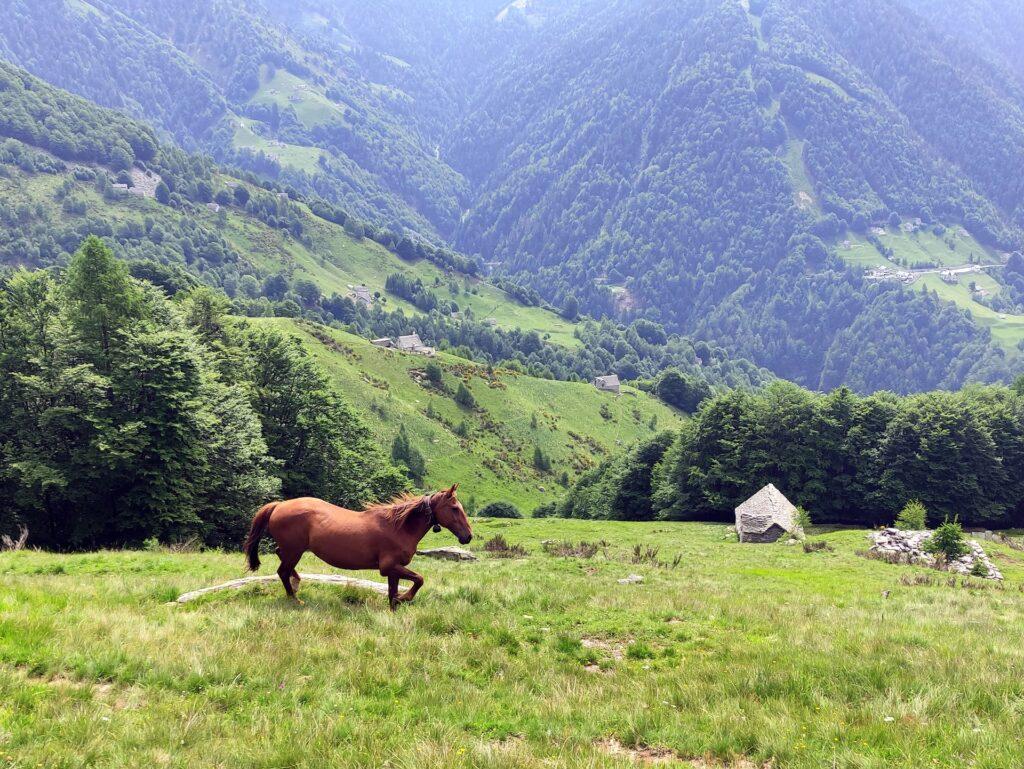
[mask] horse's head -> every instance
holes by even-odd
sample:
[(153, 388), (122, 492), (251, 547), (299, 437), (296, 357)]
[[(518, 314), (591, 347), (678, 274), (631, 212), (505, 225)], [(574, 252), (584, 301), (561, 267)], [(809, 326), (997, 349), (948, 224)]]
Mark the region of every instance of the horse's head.
[(429, 497), (429, 502), (435, 523), (435, 531), (437, 526), (444, 527), (453, 533), (461, 544), (468, 544), (472, 538), (472, 531), (463, 506), (456, 497), (457, 483), (451, 487), (435, 493)]

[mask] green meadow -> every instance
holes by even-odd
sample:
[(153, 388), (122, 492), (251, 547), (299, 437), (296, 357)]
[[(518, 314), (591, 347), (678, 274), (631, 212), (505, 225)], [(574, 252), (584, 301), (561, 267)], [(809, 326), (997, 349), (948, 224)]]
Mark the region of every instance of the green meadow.
[[(339, 330), (300, 324), (288, 319), (260, 319), (251, 322), (278, 327), (300, 338), (346, 401), (356, 407), (387, 449), (403, 425), (412, 443), (426, 458), (427, 486), (442, 486), (459, 480), (478, 506), (497, 500), (511, 501), (528, 514), (538, 503), (565, 492), (558, 483), (563, 469), (571, 480), (606, 457), (658, 431), (677, 427), (681, 421), (679, 413), (644, 393), (626, 386), (619, 397), (598, 390), (590, 384), (540, 379), (503, 369), (492, 370), (441, 351), (432, 359), (373, 346), (366, 340)], [(475, 408), (462, 407), (453, 400), (461, 382), (468, 388), (477, 404)], [(442, 368), (442, 381), (434, 385), (424, 374), (430, 360)], [(536, 447), (551, 460), (552, 471), (540, 470), (533, 465)]]
[(281, 111), (292, 107), (301, 123), (307, 128), (341, 120), (346, 108), (329, 100), (319, 88), (282, 68), (269, 68), (265, 64), (261, 68), (259, 88), (250, 100), (250, 104), (259, 105), (276, 104)]
[[(1024, 620), (1024, 553), (985, 543), (1007, 577), (1003, 588), (916, 568), (859, 558), (866, 532), (851, 530), (811, 533), (834, 549), (806, 554), (800, 545), (740, 545), (725, 524), (474, 520), (476, 563), (413, 560), (427, 582), (415, 602), (391, 613), (380, 595), (322, 584), (303, 587), (304, 606), (289, 603), (276, 583), (212, 594), (185, 605), (169, 603), (181, 592), (243, 575), (241, 553), (102, 552), (70, 555), (25, 551), (0, 555), (0, 764), (11, 768), (148, 767), (631, 767), (650, 759), (686, 767), (917, 769), (924, 767), (1007, 769), (1021, 764), (1019, 736), (1024, 726), (1024, 650), (1018, 637)], [(599, 543), (592, 558), (550, 555), (541, 547), (544, 540)], [(498, 534), (526, 549), (524, 557), (504, 559), (485, 554), (484, 543)], [(446, 532), (426, 537), (426, 546), (452, 543)], [(308, 554), (299, 570), (327, 570)], [(634, 545), (658, 552), (635, 563)], [(272, 574), (277, 558), (268, 556), (261, 571)], [(632, 573), (643, 577), (637, 585), (617, 582)]]
[[(939, 265), (936, 269), (965, 266), (972, 260), (976, 263), (992, 264), (997, 262), (997, 256), (968, 234), (957, 234), (955, 228), (947, 229), (947, 237), (951, 238), (955, 248), (950, 248), (949, 243), (929, 230), (908, 234), (889, 228), (886, 235), (879, 239), (884, 245), (893, 249), (895, 259), (904, 259), (903, 266), (885, 257), (865, 238), (848, 233), (840, 238), (836, 251), (846, 262), (863, 268), (888, 267), (899, 270), (925, 263)], [(970, 287), (972, 283), (991, 294), (997, 293), (1001, 286), (992, 276), (984, 272), (957, 274), (955, 284), (944, 282), (938, 273), (921, 275), (912, 286), (919, 290), (924, 287), (969, 312), (978, 325), (990, 329), (994, 340), (1010, 353), (1016, 353), (1024, 337), (1024, 316), (998, 312), (975, 300)], [(843, 240), (849, 240), (850, 248), (843, 246)]]

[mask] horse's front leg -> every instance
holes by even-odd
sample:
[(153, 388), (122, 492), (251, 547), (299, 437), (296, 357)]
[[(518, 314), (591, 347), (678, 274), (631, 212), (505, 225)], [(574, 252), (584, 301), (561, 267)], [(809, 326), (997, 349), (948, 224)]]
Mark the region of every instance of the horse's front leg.
[(398, 603), (399, 589), (399, 576), (396, 574), (388, 573), (388, 594), (389, 604), (392, 611), (396, 609)]
[[(387, 575), (389, 580), (389, 599), (393, 609), (400, 602), (407, 602), (412, 600), (424, 582), (422, 576), (401, 565), (395, 565), (389, 570)], [(412, 582), (411, 587), (404, 593), (396, 596), (399, 579), (406, 579)]]

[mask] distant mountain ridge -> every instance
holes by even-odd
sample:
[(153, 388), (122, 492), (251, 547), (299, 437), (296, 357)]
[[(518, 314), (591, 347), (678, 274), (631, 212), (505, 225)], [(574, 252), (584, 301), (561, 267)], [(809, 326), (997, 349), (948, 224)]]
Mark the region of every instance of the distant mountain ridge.
[[(918, 219), (937, 229), (964, 227), (984, 246), (986, 262), (1021, 249), (1024, 205), (1024, 125), (1024, 80), (1013, 36), (1022, 16), (1009, 0), (869, 0), (847, 5), (817, 0), (684, 0), (669, 4), (645, 0), (438, 1), (386, 0), (369, 6), (354, 0), (76, 0), (15, 1), (0, 23), (0, 54), (58, 85), (146, 119), (185, 147), (199, 148), (342, 206), (360, 217), (474, 254), (559, 305), (579, 300), (584, 311), (624, 318), (644, 317), (709, 340), (803, 384), (908, 391), (1004, 377), (1021, 366), (1018, 350), (933, 293), (865, 282), (836, 249), (845, 239), (870, 237), (871, 227)], [(999, 311), (1024, 314), (1018, 295), (1008, 288), (997, 296)], [(994, 274), (1003, 287), (1016, 278)]]

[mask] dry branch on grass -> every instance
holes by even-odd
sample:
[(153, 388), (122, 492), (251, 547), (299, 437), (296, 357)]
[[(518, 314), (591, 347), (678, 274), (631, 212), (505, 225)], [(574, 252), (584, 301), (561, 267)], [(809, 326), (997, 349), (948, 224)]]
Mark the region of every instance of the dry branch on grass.
[[(300, 574), (301, 581), (307, 582), (347, 586), (370, 590), (387, 596), (388, 588), (387, 584), (368, 580), (332, 574)], [(241, 578), (213, 586), (199, 589), (182, 594), (176, 599), (176, 603), (185, 603), (210, 593), (226, 590), (242, 588), (252, 584), (269, 583), (280, 583), (280, 578), (276, 574)]]
[(16, 539), (6, 534), (0, 536), (0, 549), (7, 551), (13, 551), (22, 550), (25, 546), (29, 535), (29, 531), (27, 527), (21, 525), (18, 537)]

